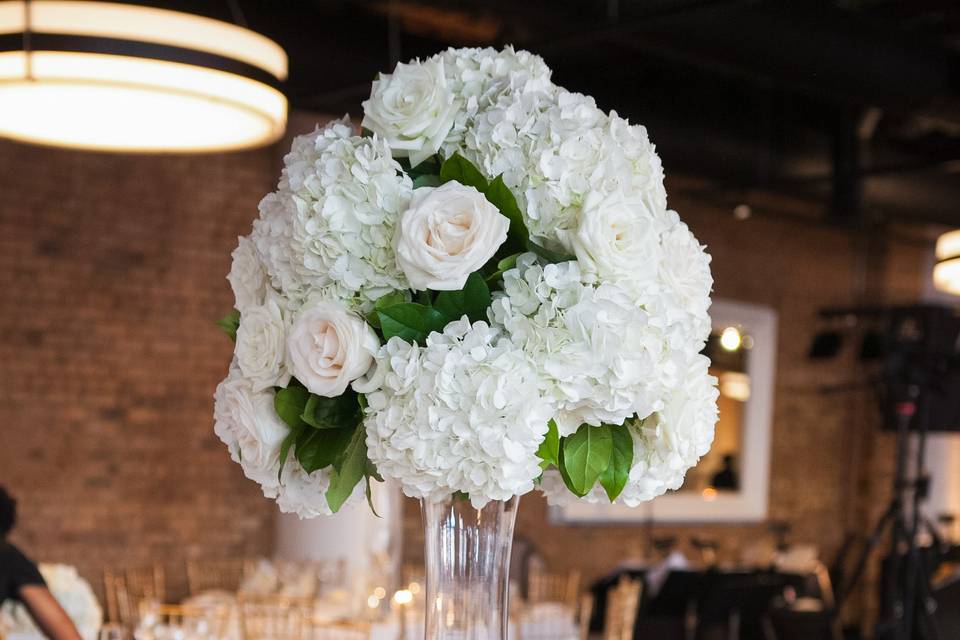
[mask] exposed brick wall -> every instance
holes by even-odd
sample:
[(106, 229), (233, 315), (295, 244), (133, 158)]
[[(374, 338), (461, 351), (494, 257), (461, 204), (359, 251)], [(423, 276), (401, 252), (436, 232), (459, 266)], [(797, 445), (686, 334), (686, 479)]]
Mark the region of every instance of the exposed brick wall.
[(21, 520), (13, 539), (36, 559), (74, 563), (99, 588), (102, 567), (132, 565), (156, 559), (165, 561), (174, 593), (183, 589), (183, 558), (200, 555), (226, 557), (270, 552), (273, 507), (230, 459), (212, 432), (212, 392), (230, 362), (231, 343), (212, 323), (233, 306), (226, 275), (237, 234), (248, 232), (260, 198), (275, 181), (277, 152), (273, 148), (237, 154), (163, 157), (83, 153), (0, 142), (0, 479), (20, 500)]

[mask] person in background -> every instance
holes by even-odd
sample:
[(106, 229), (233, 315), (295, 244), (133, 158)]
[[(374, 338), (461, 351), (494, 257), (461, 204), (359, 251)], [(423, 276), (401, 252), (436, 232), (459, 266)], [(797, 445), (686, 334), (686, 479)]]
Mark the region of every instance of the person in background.
[(723, 467), (713, 476), (712, 485), (716, 490), (726, 490), (735, 491), (739, 489), (739, 481), (738, 476), (734, 468), (734, 456), (730, 454), (723, 455)]
[(4, 488), (0, 486), (0, 605), (9, 599), (22, 602), (38, 627), (51, 640), (82, 640), (77, 629), (47, 587), (36, 565), (6, 539), (16, 523), (16, 502)]

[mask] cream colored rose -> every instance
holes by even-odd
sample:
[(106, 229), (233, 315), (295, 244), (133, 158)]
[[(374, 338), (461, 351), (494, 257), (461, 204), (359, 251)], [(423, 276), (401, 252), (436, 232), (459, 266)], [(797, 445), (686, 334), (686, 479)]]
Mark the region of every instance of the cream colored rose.
[(250, 307), (262, 304), (267, 290), (267, 277), (253, 242), (249, 237), (238, 237), (238, 247), (232, 253), (232, 262), (230, 272), (227, 278), (235, 295), (235, 308), (244, 314)]
[(286, 346), (285, 342), (287, 323), (282, 310), (275, 299), (268, 299), (264, 304), (247, 308), (242, 314), (240, 324), (237, 331), (235, 353), (238, 365), (243, 375), (251, 381), (254, 391), (260, 391), (275, 386), (285, 387), (289, 381), (290, 375), (285, 364)]
[(628, 197), (619, 191), (605, 194), (597, 191), (591, 191), (585, 196), (576, 231), (566, 233), (566, 239), (573, 250), (584, 273), (597, 275), (601, 280), (618, 282), (634, 291), (640, 291), (655, 283), (662, 255), (655, 219), (641, 198)]
[(302, 310), (295, 319), (287, 339), (288, 363), (293, 374), (310, 392), (327, 397), (336, 397), (343, 394), (350, 382), (363, 375), (370, 369), (375, 354), (379, 348), (379, 341), (373, 330), (361, 317), (350, 311), (340, 303), (331, 301), (322, 301)]
[(414, 290), (458, 290), (463, 287), (468, 276), (492, 258), (507, 236), (509, 221), (475, 188), (452, 181), (436, 188), (423, 187), (415, 191), (409, 207), (401, 216), (395, 236), (397, 262)]
[(460, 106), (448, 86), (442, 58), (407, 64), (398, 63), (393, 74), (381, 74), (378, 80), (374, 81), (370, 98), (362, 103), (365, 116), (361, 124), (386, 140), (396, 157), (409, 157), (411, 166), (416, 166), (439, 150), (447, 134), (452, 128)]

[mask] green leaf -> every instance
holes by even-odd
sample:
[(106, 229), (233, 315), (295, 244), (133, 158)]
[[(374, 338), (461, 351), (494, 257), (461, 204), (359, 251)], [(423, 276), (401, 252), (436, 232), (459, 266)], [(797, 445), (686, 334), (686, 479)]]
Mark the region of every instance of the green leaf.
[(477, 167), (463, 157), (458, 153), (454, 153), (451, 157), (446, 159), (441, 165), (439, 174), (440, 178), (443, 183), (449, 182), (454, 180), (466, 186), (472, 186), (482, 193), (486, 191), (489, 183)]
[(302, 428), (295, 444), (295, 457), (308, 474), (320, 469), (333, 465), (335, 461), (341, 458), (357, 428), (321, 429)]
[(374, 308), (365, 316), (368, 323), (375, 328), (380, 329), (379, 317), (377, 313), (378, 309), (403, 303), (408, 300), (408, 296), (405, 292), (399, 291), (393, 291), (377, 299), (374, 304)]
[(516, 253), (521, 253), (528, 250), (530, 245), (529, 234), (521, 211), (514, 195), (504, 183), (501, 175), (494, 179), (484, 192), (486, 197), (510, 222), (507, 239), (498, 252), (499, 255), (508, 255)]
[(335, 461), (329, 487), (325, 494), (328, 504), (335, 514), (352, 494), (354, 488), (359, 481), (364, 478), (367, 459), (366, 432), (362, 425), (357, 425), (342, 455)]
[(625, 425), (610, 426), (612, 438), (612, 451), (610, 461), (606, 469), (601, 473), (599, 480), (611, 503), (619, 496), (626, 484), (633, 461), (634, 454), (633, 443), (629, 428)]
[(447, 317), (436, 309), (428, 306), (416, 303), (402, 303), (377, 310), (383, 335), (386, 340), (396, 336), (410, 343), (424, 344), (427, 336), (434, 331), (442, 331), (448, 322)]
[(238, 310), (234, 309), (231, 313), (216, 322), (217, 326), (223, 330), (235, 343), (236, 339), (236, 335), (240, 322), (240, 313)]
[(408, 158), (399, 158), (398, 161), (404, 171), (414, 180), (423, 175), (438, 175), (440, 170), (441, 163), (439, 158), (436, 154), (429, 157), (415, 166), (411, 166)]
[(413, 188), (416, 189), (423, 187), (436, 187), (442, 184), (440, 176), (429, 174), (425, 174), (419, 176), (413, 180)]
[(560, 466), (560, 439), (557, 426), (554, 420), (550, 419), (548, 427), (548, 431), (537, 452), (538, 457), (542, 460), (540, 467), (545, 470), (551, 465), (558, 467)]
[(586, 493), (586, 492), (581, 493), (574, 485), (570, 478), (569, 474), (567, 473), (564, 459), (563, 444), (566, 439), (562, 437), (559, 452), (559, 460), (558, 469), (564, 483), (570, 491), (579, 497), (583, 497)]
[(500, 280), (505, 272), (516, 267), (517, 258), (522, 254), (516, 253), (518, 254), (513, 254), (497, 262), (495, 271), (486, 276), (485, 281), (489, 284), (495, 283)]
[(571, 261), (576, 259), (575, 257), (548, 249), (536, 244), (531, 241), (529, 244), (529, 250), (533, 252), (548, 263), (558, 263)]
[(374, 515), (378, 518), (381, 518), (374, 505), (372, 497), (371, 476), (369, 475), (365, 475), (365, 481), (366, 485), (365, 490), (366, 498), (369, 506)]
[(463, 288), (458, 291), (444, 291), (439, 293), (435, 299), (433, 307), (444, 315), (450, 322), (458, 320), (464, 315), (468, 316), (471, 322), (487, 319), (487, 311), (491, 302), (491, 296), (489, 288), (480, 272), (473, 272), (467, 279)]
[(307, 424), (318, 429), (330, 429), (355, 426), (361, 419), (361, 412), (356, 393), (350, 389), (340, 396), (332, 398), (310, 394), (301, 416), (302, 420)]
[(300, 386), (290, 386), (284, 389), (280, 389), (275, 396), (274, 404), (276, 412), (286, 424), (295, 429), (303, 424), (302, 415), (309, 398), (311, 394), (304, 388)]
[(282, 442), (279, 459), (278, 481), (280, 481), (282, 477), (282, 472), (289, 454), (291, 448), (299, 436), (300, 433), (304, 428), (303, 424), (299, 426), (291, 429)]
[(565, 470), (578, 495), (584, 495), (590, 491), (601, 474), (610, 463), (613, 445), (611, 431), (609, 425), (592, 426), (585, 424), (580, 426), (576, 433), (566, 438), (563, 443), (563, 460)]

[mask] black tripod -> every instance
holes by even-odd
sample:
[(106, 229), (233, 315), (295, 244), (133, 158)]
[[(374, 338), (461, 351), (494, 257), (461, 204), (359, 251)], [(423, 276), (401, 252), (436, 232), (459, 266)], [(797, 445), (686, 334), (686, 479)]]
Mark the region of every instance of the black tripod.
[[(850, 579), (840, 590), (837, 605), (838, 611), (861, 578), (869, 558), (889, 530), (891, 539), (889, 565), (884, 577), (881, 615), (876, 628), (876, 640), (939, 640), (939, 634), (931, 615), (933, 604), (927, 567), (915, 542), (923, 521), (920, 511), (921, 502), (926, 498), (928, 481), (925, 474), (925, 450), (927, 431), (922, 420), (918, 435), (915, 466), (916, 478), (912, 480), (907, 479), (907, 466), (909, 451), (909, 426), (915, 412), (920, 390), (918, 385), (907, 385), (904, 401), (896, 405), (897, 424), (896, 463), (892, 495), (889, 505), (877, 523), (858, 559)], [(911, 509), (908, 514), (906, 494), (912, 493)]]

